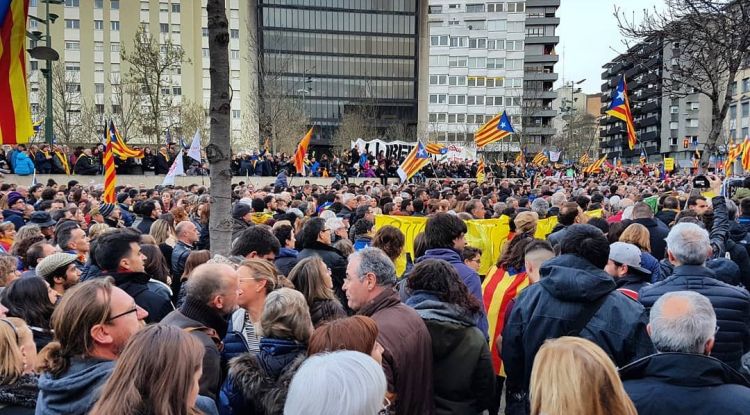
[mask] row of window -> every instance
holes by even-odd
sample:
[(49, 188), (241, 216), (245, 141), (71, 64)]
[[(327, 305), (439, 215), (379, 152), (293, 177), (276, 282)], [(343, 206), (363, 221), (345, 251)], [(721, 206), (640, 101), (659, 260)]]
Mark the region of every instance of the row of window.
[(429, 59), (429, 64), (431, 68), (445, 66), (452, 68), (487, 69), (523, 70), (523, 59), (490, 58), (480, 57), (457, 56), (439, 55), (431, 55)]
[(491, 88), (504, 86), (504, 77), (467, 76), (435, 75), (430, 75), (429, 80), (429, 85), (445, 85), (458, 86), (481, 87), (486, 87)]
[(521, 97), (515, 97), (490, 96), (478, 95), (460, 95), (438, 94), (429, 94), (429, 103), (434, 104), (463, 105), (475, 105), (498, 106), (521, 106)]
[(355, 1), (349, 0), (263, 0), (262, 3), (266, 5), (300, 6), (307, 7), (336, 8), (359, 10), (370, 10), (400, 12), (415, 12), (416, 1), (410, 0), (359, 0)]
[(415, 39), (410, 37), (376, 36), (347, 34), (318, 33), (265, 30), (263, 34), (264, 49), (269, 50), (317, 53), (391, 56), (406, 56), (410, 57), (415, 55)]
[[(520, 13), (525, 10), (525, 2), (509, 2), (505, 3), (495, 2), (483, 4), (484, 3), (466, 4), (465, 8), (465, 12), (470, 13), (493, 13), (497, 12)], [(428, 10), (429, 14), (439, 14), (445, 12), (456, 12), (460, 11), (460, 4), (450, 4), (446, 7), (442, 5), (437, 5), (429, 6)]]
[(328, 56), (310, 55), (299, 55), (275, 53), (264, 53), (264, 66), (267, 71), (273, 73), (283, 72), (288, 73), (306, 73), (323, 75), (371, 77), (410, 78), (415, 76), (415, 61), (411, 59), (363, 57)]
[[(169, 4), (164, 2), (160, 2), (160, 11), (165, 13), (170, 11), (170, 5), (172, 13), (181, 13), (181, 5), (178, 3)], [(150, 4), (148, 0), (142, 0), (140, 9), (142, 12), (146, 12), (150, 11)]]
[(307, 86), (309, 93), (304, 92), (305, 84), (303, 78), (290, 76), (279, 76), (277, 85), (271, 85), (271, 89), (280, 91), (284, 94), (298, 97), (307, 95), (306, 101), (321, 97), (336, 98), (371, 99), (387, 99), (410, 100), (415, 99), (415, 81), (355, 79), (327, 78), (313, 78), (311, 83)]
[[(80, 29), (80, 19), (65, 19), (65, 29)], [(94, 20), (94, 30), (104, 30), (104, 20)], [(120, 21), (110, 21), (110, 31), (120, 31)]]
[(262, 8), (264, 27), (272, 27), (294, 29), (326, 31), (341, 31), (362, 32), (384, 34), (415, 34), (415, 15), (404, 15), (382, 14), (335, 11), (271, 8)]
[[(460, 114), (440, 113), (430, 113), (428, 116), (428, 122), (470, 124), (483, 124), (490, 121), (496, 114), (487, 115), (479, 114)], [(518, 116), (511, 116), (511, 124), (516, 124), (521, 122)]]
[[(748, 78), (743, 78), (741, 81), (741, 93), (746, 93), (750, 92), (750, 77)], [(732, 96), (737, 95), (738, 91), (738, 81), (733, 81), (730, 87), (731, 93)]]
[[(65, 0), (65, 7), (73, 7), (77, 8), (80, 7), (80, 0)], [(120, 8), (120, 0), (109, 0), (110, 5), (110, 9), (116, 10)], [(102, 9), (104, 1), (102, 0), (94, 0), (94, 5), (95, 9)], [(38, 1), (31, 0), (31, 6), (35, 6)]]
[(463, 36), (435, 35), (430, 37), (430, 46), (468, 47), (470, 49), (506, 50), (509, 51), (522, 51), (524, 47), (524, 40), (506, 40), (498, 39), (476, 38)]
[[(740, 104), (741, 112), (741, 117), (744, 118), (750, 116), (750, 101), (747, 101)], [(732, 104), (729, 108), (730, 115), (730, 119), (736, 119), (737, 117), (737, 106), (736, 104)]]

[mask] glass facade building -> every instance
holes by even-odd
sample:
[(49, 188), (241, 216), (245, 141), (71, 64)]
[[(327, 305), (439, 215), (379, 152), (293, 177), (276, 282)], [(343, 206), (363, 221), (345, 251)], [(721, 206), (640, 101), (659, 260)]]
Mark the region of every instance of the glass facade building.
[(390, 123), (397, 122), (416, 127), (419, 65), (428, 63), (418, 60), (419, 15), (426, 12), (418, 0), (257, 0), (258, 52), (263, 76), (259, 79), (261, 88), (274, 88), (273, 93), (302, 99), (305, 112), (315, 124), (321, 127), (321, 139), (330, 138), (346, 113), (358, 107), (367, 106), (376, 111), (378, 129), (386, 129)]

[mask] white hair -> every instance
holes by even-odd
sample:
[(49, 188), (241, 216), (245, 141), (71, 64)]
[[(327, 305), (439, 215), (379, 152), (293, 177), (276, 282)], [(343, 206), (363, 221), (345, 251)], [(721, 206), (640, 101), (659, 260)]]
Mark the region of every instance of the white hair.
[(667, 248), (681, 265), (703, 265), (707, 259), (710, 247), (709, 235), (707, 231), (694, 223), (677, 223), (670, 231), (666, 239)]
[(550, 200), (552, 206), (560, 207), (567, 201), (567, 197), (565, 195), (562, 191), (558, 191), (552, 195)]
[[(664, 294), (654, 304), (650, 312), (651, 339), (656, 349), (660, 352), (676, 352), (696, 354), (704, 354), (707, 341), (714, 337), (717, 322), (715, 312), (708, 298), (699, 293), (692, 291), (677, 291)], [(680, 315), (664, 315), (664, 307), (666, 303), (675, 300), (681, 300), (687, 303), (688, 307), (685, 312)]]
[(342, 196), (342, 202), (345, 206), (346, 205), (352, 200), (356, 197), (353, 193), (344, 193)]
[(330, 353), (318, 354), (310, 357), (303, 363), (294, 376), (289, 388), (284, 408), (284, 415), (322, 415), (326, 414), (373, 415), (382, 409), (387, 386), (383, 369), (371, 356), (355, 351), (338, 351)]
[(330, 210), (324, 210), (320, 213), (319, 217), (324, 219), (327, 221), (336, 218), (336, 213)]
[(332, 232), (336, 232), (340, 228), (344, 227), (344, 223), (343, 219), (339, 218), (335, 217), (326, 220), (326, 226), (332, 230)]

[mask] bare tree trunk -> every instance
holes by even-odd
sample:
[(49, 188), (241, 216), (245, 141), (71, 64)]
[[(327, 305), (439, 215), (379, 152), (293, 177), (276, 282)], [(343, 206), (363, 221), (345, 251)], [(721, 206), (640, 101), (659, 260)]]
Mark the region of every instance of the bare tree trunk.
[(209, 41), (210, 75), (211, 86), (210, 105), (210, 141), (206, 149), (207, 158), (210, 164), (210, 174), (211, 184), (210, 193), (212, 199), (209, 224), (211, 253), (228, 255), (231, 247), (231, 176), (230, 161), (231, 157), (230, 142), (229, 64), (228, 53), (229, 33), (224, 0), (207, 0), (207, 10)]

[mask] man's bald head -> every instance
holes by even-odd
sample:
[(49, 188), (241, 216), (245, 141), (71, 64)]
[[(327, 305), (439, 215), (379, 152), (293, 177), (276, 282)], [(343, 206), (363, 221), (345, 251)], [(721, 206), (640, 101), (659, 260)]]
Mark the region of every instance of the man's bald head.
[(186, 286), (186, 298), (204, 304), (209, 305), (220, 295), (225, 295), (235, 289), (238, 283), (238, 276), (234, 268), (226, 264), (210, 263), (212, 264), (203, 264), (194, 269), (191, 274)]
[(651, 310), (648, 331), (654, 345), (659, 352), (676, 352), (696, 354), (709, 354), (714, 343), (714, 337), (716, 330), (716, 314), (708, 298), (696, 292), (690, 291), (678, 291), (665, 294), (658, 299)]

